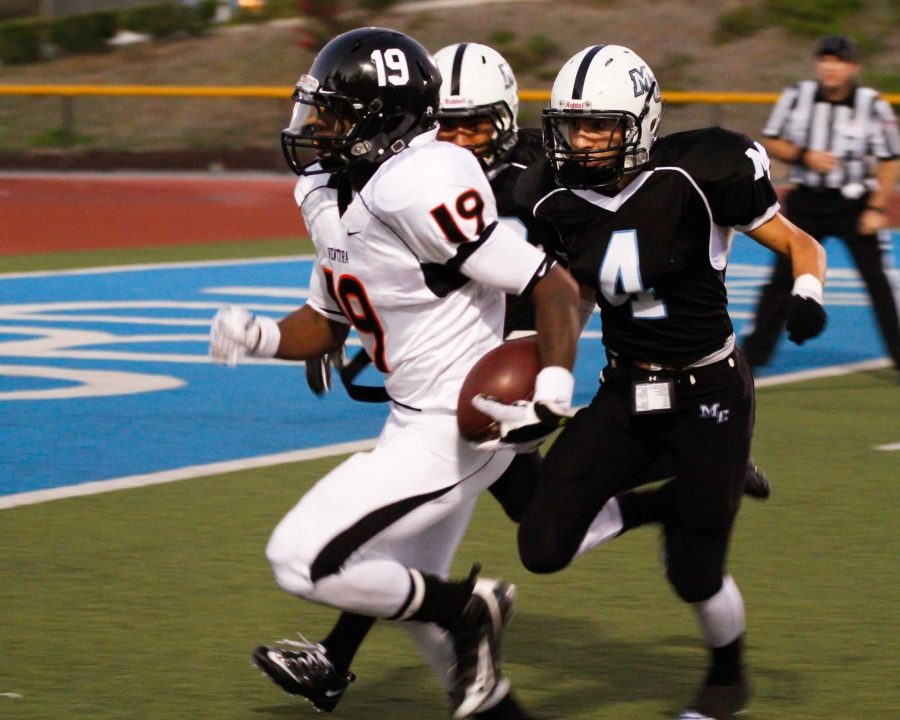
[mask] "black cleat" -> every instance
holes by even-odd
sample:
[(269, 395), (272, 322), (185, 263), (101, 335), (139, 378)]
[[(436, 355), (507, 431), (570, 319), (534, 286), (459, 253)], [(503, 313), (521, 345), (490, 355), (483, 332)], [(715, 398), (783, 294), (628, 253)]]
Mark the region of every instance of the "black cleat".
[(743, 490), (744, 494), (757, 499), (763, 500), (768, 499), (771, 493), (771, 487), (768, 479), (765, 473), (751, 460), (748, 464), (744, 480), (744, 486)]
[(745, 708), (750, 696), (750, 689), (746, 678), (742, 676), (737, 683), (725, 685), (704, 684), (700, 689), (692, 705), (680, 713), (677, 720), (735, 720), (737, 715)]
[(288, 640), (284, 640), (279, 643), (284, 646), (275, 648), (264, 646), (257, 647), (252, 656), (252, 663), (287, 693), (304, 697), (320, 712), (331, 713), (342, 697), (349, 683), (356, 679), (352, 672), (340, 673), (328, 658), (325, 649), (322, 645)]
[(501, 675), (501, 646), (500, 639), (504, 628), (513, 615), (516, 598), (516, 587), (501, 580), (481, 578), (475, 582), (470, 598), (452, 633), (457, 660), (451, 674), (451, 688), (450, 693), (454, 719), (459, 720), (493, 704), (509, 692), (509, 681)]

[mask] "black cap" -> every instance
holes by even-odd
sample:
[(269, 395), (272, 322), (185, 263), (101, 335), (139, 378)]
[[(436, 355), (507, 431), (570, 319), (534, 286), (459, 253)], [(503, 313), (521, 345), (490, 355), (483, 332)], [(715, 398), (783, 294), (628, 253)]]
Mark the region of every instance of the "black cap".
[(856, 44), (849, 37), (838, 35), (823, 37), (819, 42), (816, 49), (816, 56), (831, 55), (835, 56), (844, 61), (855, 62), (858, 56)]

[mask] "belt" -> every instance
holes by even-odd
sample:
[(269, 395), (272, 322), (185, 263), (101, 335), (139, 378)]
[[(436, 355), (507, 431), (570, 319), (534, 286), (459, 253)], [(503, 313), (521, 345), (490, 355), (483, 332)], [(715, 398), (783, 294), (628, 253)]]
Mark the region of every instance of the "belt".
[(673, 372), (677, 372), (682, 369), (641, 360), (621, 357), (608, 357), (608, 363), (610, 367), (616, 369), (635, 368), (652, 372), (660, 371)]
[(617, 369), (636, 369), (647, 372), (659, 372), (684, 373), (702, 371), (708, 368), (711, 368), (721, 363), (734, 359), (735, 355), (733, 350), (729, 355), (719, 360), (701, 366), (679, 367), (674, 367), (639, 359), (620, 356), (607, 356), (608, 364), (610, 368)]

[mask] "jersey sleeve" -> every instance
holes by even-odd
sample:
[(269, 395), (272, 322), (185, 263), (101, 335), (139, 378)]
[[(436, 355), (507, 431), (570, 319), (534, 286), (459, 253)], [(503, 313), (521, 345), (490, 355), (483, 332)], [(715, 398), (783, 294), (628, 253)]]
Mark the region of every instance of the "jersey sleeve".
[(472, 153), (447, 143), (433, 143), (416, 150), (374, 183), (372, 212), (403, 241), (421, 263), (442, 264), (475, 280), (513, 294), (525, 293), (547, 256), (503, 224), (499, 224), (495, 198), (486, 176)]
[(704, 157), (694, 159), (696, 171), (692, 175), (701, 188), (706, 199), (714, 222), (721, 227), (733, 227), (741, 231), (753, 230), (771, 219), (780, 208), (770, 176), (770, 161), (763, 145), (741, 134), (718, 129), (708, 135), (707, 141), (699, 145)]
[(329, 319), (343, 323), (348, 323), (329, 288), (328, 280), (321, 263), (322, 255), (330, 237), (341, 237), (344, 232), (340, 222), (336, 190), (328, 186), (326, 176), (315, 175), (300, 177), (295, 187), (294, 195), (315, 248), (317, 257), (313, 267), (307, 302), (312, 308)]

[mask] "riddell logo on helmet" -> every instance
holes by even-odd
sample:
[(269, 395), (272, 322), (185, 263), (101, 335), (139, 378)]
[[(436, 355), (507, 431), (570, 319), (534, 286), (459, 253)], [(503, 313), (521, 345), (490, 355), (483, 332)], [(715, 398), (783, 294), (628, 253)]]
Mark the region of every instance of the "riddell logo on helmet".
[(559, 101), (559, 106), (561, 110), (570, 110), (591, 111), (591, 105), (590, 101), (585, 100), (567, 99)]
[(441, 104), (445, 106), (459, 106), (468, 107), (475, 104), (473, 99), (460, 96), (449, 96), (441, 99)]

